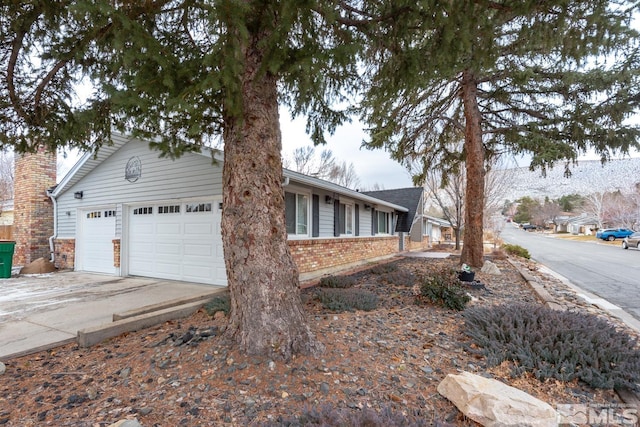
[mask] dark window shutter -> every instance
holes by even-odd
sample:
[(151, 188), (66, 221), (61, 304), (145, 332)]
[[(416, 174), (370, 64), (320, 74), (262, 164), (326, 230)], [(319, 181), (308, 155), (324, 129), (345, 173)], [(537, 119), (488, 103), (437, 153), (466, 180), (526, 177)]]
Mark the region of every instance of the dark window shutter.
[(319, 220), (320, 216), (319, 209), (319, 195), (313, 195), (312, 198), (312, 237), (319, 237)]
[(376, 210), (372, 208), (371, 213), (371, 219), (372, 217), (371, 224), (371, 231), (372, 235), (378, 234), (377, 233), (378, 229), (377, 228), (377, 219)]
[(359, 236), (359, 205), (357, 204), (355, 204), (355, 218), (354, 229), (355, 227), (354, 234), (355, 236)]
[(344, 204), (340, 204), (339, 217), (339, 222), (340, 226), (339, 228), (340, 234), (345, 234), (346, 232), (346, 207)]
[(334, 198), (334, 236), (336, 237), (340, 236), (340, 204), (338, 199)]
[(287, 233), (292, 234), (296, 232), (296, 197), (295, 193), (285, 192), (285, 217), (286, 227)]

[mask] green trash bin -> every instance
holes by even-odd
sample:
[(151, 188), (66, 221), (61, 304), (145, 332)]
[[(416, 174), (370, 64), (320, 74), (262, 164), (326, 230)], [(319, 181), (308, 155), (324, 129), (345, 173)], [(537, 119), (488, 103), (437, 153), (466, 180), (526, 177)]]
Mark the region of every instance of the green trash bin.
[(15, 241), (5, 240), (0, 240), (0, 278), (10, 278), (12, 271), (12, 260), (14, 253)]

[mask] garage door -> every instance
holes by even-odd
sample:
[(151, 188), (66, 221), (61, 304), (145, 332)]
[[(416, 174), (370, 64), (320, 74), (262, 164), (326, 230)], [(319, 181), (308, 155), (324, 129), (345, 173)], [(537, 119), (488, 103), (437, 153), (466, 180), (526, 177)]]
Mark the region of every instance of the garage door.
[(81, 212), (81, 230), (78, 243), (78, 258), (76, 262), (76, 269), (83, 271), (113, 274), (117, 271), (114, 266), (113, 245), (113, 241), (115, 234), (115, 223), (116, 213), (115, 209), (96, 209), (94, 210)]
[(203, 202), (164, 203), (130, 207), (129, 216), (129, 226), (128, 271), (130, 275), (134, 275), (221, 285), (226, 285), (226, 276), (220, 231), (220, 211), (218, 207), (219, 201), (212, 200)]

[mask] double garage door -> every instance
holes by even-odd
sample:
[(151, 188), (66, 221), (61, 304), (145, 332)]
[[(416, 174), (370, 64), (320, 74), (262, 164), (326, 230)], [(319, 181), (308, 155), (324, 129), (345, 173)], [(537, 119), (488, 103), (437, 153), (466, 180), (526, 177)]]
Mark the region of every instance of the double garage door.
[(151, 204), (130, 208), (128, 226), (129, 232), (127, 253), (128, 257), (128, 274), (135, 275), (221, 285), (226, 285), (226, 276), (220, 231), (220, 211), (216, 202), (208, 201), (204, 202), (194, 202)]
[[(121, 257), (124, 274), (219, 285), (226, 285), (226, 276), (220, 231), (220, 211), (218, 207), (219, 201), (206, 201), (171, 203), (150, 203), (143, 206), (132, 206), (124, 212), (128, 217), (123, 230)], [(79, 267), (85, 271), (114, 273), (112, 240), (115, 233), (115, 211), (107, 211), (109, 216), (102, 215), (98, 218), (85, 218), (83, 223), (81, 261)]]

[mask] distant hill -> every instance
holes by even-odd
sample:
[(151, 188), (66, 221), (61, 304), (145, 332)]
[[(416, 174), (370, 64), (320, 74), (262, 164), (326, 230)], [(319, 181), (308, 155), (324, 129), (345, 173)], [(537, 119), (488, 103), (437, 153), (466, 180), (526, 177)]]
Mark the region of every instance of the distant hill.
[(627, 158), (629, 159), (613, 160), (602, 165), (600, 161), (581, 161), (571, 168), (572, 174), (569, 178), (564, 177), (564, 168), (562, 164), (547, 172), (546, 177), (543, 177), (540, 171), (529, 171), (528, 167), (509, 169), (505, 170), (508, 181), (512, 183), (503, 198), (513, 201), (525, 196), (531, 197), (535, 199), (543, 199), (547, 196), (554, 200), (564, 195), (575, 194), (585, 195), (597, 192), (622, 190), (623, 192), (630, 191), (640, 180), (640, 158)]

